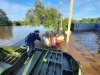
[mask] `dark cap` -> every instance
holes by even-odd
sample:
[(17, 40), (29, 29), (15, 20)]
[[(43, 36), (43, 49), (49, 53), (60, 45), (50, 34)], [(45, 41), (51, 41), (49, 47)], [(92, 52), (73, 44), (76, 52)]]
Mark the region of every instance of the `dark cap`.
[(36, 33), (40, 33), (40, 31), (38, 30), (33, 31)]

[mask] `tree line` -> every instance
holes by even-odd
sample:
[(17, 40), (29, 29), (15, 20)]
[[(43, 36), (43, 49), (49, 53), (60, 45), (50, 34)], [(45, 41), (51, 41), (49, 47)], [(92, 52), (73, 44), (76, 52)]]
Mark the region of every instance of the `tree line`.
[[(8, 25), (8, 26), (10, 25), (14, 26), (29, 25), (37, 26), (38, 25), (43, 25), (45, 27), (50, 27), (50, 26), (55, 28), (59, 28), (60, 24), (60, 21), (62, 14), (59, 13), (58, 10), (52, 7), (46, 7), (41, 1), (37, 0), (35, 4), (35, 8), (33, 8), (29, 9), (27, 13), (26, 14), (26, 19), (22, 21), (10, 21), (7, 16), (5, 12), (1, 9), (0, 10), (0, 25)], [(100, 22), (100, 17), (96, 18), (84, 18), (80, 20), (78, 20), (72, 19), (72, 23), (95, 23)], [(62, 20), (62, 24), (64, 31), (67, 27), (68, 23), (68, 18), (66, 18)]]
[(6, 26), (9, 25), (7, 26), (11, 25), (11, 22), (8, 18), (6, 13), (1, 9), (0, 10), (0, 25), (4, 25)]

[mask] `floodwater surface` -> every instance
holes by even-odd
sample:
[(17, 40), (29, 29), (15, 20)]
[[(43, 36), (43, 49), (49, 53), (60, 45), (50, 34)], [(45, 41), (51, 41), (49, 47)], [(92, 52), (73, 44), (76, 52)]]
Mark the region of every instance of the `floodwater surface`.
[(90, 50), (96, 51), (96, 53), (99, 49), (100, 51), (100, 31), (95, 32), (91, 31), (87, 32), (74, 32), (73, 34), (76, 41), (80, 42), (80, 44), (84, 46)]
[[(42, 26), (12, 26), (14, 27), (10, 26), (0, 26), (0, 46), (18, 46), (25, 45), (25, 38), (29, 33), (34, 31), (35, 30), (40, 30), (41, 35), (42, 34), (46, 34), (45, 33), (48, 29)], [(80, 44), (84, 46), (90, 50), (93, 50), (93, 52), (98, 52), (96, 51), (100, 50), (100, 31), (96, 32), (91, 31), (89, 32), (75, 32), (74, 31), (73, 36), (76, 41), (80, 42)]]
[(14, 27), (10, 26), (0, 26), (0, 46), (16, 46), (25, 45), (25, 38), (30, 32), (34, 32), (34, 30), (40, 30), (40, 33), (43, 34), (47, 31), (47, 28), (46, 28), (42, 26), (12, 26)]

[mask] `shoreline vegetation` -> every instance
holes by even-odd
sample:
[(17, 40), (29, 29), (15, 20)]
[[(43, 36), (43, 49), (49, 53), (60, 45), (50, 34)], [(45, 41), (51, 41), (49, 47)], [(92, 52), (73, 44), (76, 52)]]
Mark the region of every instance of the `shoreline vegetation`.
[[(60, 14), (56, 8), (50, 7), (46, 7), (42, 2), (37, 0), (35, 3), (35, 9), (33, 8), (29, 9), (25, 16), (25, 20), (14, 21), (10, 21), (8, 17), (7, 16), (6, 12), (4, 12), (1, 8), (0, 11), (0, 26), (28, 26), (26, 25), (30, 26), (28, 25), (33, 26), (43, 25), (44, 27), (48, 27), (52, 26), (54, 28), (59, 29), (60, 27), (61, 21), (60, 23), (61, 19), (61, 16), (62, 18), (63, 14)], [(80, 20), (78, 20), (72, 19), (72, 24), (79, 23), (100, 23), (100, 17), (96, 18), (84, 18)], [(68, 18), (65, 18), (63, 19), (62, 20), (62, 25), (64, 32), (67, 28), (68, 20)]]

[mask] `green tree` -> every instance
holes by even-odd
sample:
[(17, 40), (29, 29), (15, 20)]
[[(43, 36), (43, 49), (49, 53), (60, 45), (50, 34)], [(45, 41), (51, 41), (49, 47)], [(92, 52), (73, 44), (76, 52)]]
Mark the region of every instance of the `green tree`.
[(43, 24), (48, 27), (50, 26), (51, 28), (51, 26), (57, 29), (58, 27), (59, 17), (60, 19), (58, 11), (54, 8), (47, 8), (45, 14), (44, 23)]
[(12, 21), (12, 24), (15, 26), (19, 26), (24, 25), (20, 22), (22, 21)]
[(62, 21), (63, 31), (65, 31), (67, 29), (68, 25), (68, 20), (70, 19), (66, 18)]
[(100, 18), (98, 17), (96, 20), (97, 23), (100, 22)]
[(79, 19), (79, 23), (95, 23), (100, 22), (100, 18), (99, 17), (97, 18), (84, 18), (80, 20)]
[(11, 23), (8, 18), (5, 12), (1, 9), (0, 10), (0, 25), (11, 25)]
[(82, 18), (84, 19), (80, 20), (80, 23), (90, 23), (90, 18)]
[(26, 15), (26, 20), (27, 20), (29, 24), (35, 24), (33, 25), (43, 24), (43, 21), (42, 21), (44, 17), (44, 8), (45, 10), (43, 3), (37, 0), (35, 5), (35, 9), (32, 8), (31, 10), (30, 8)]
[(27, 12), (26, 16), (26, 20), (29, 24), (38, 25), (45, 25), (43, 26), (47, 27), (51, 26), (56, 28), (58, 25), (59, 18), (59, 14), (57, 10), (54, 8), (46, 8), (43, 3), (37, 0), (35, 5), (35, 9), (31, 9)]

